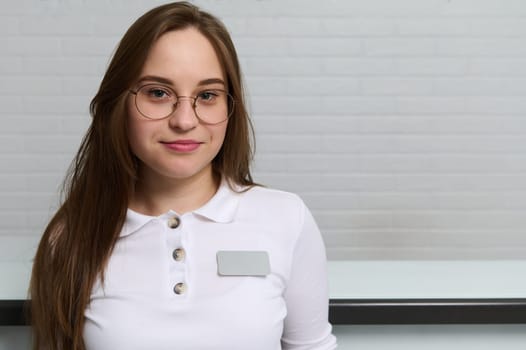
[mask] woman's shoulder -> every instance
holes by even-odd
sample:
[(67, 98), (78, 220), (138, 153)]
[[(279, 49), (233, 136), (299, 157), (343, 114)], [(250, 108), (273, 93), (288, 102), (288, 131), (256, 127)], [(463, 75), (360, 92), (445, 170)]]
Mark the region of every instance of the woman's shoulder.
[(294, 204), (299, 204), (303, 202), (298, 194), (274, 188), (272, 188), (260, 185), (256, 185), (243, 192), (247, 195), (246, 196), (252, 199), (264, 200), (273, 201), (280, 201), (291, 202)]
[(258, 209), (267, 213), (278, 213), (292, 215), (295, 211), (298, 215), (302, 215), (306, 208), (303, 201), (298, 194), (278, 189), (257, 185), (239, 193), (241, 206)]

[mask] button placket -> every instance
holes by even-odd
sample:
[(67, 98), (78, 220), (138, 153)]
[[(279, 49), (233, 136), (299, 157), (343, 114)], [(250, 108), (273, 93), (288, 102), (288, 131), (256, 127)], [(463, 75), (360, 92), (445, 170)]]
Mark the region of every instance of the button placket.
[[(177, 248), (173, 250), (172, 255), (175, 264), (180, 266), (177, 270), (181, 271), (182, 269), (182, 276), (184, 279), (184, 269), (185, 271), (184, 261), (186, 254), (184, 249), (182, 248)], [(174, 285), (173, 292), (177, 295), (181, 295), (186, 293), (187, 288), (187, 284), (183, 282), (179, 282)]]
[(166, 224), (169, 229), (168, 234), (168, 243), (173, 249), (171, 252), (172, 267), (170, 269), (170, 278), (173, 282), (172, 293), (178, 296), (182, 296), (187, 292), (188, 286), (185, 281), (186, 279), (185, 273), (186, 271), (186, 267), (184, 262), (186, 257), (186, 252), (181, 243), (181, 237), (183, 233), (181, 229), (181, 218), (175, 214), (167, 219)]

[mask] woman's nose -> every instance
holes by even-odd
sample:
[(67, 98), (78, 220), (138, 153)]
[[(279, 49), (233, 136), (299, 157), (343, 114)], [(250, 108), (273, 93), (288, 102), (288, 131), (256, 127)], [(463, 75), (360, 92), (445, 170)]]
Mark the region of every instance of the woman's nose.
[(174, 106), (174, 111), (169, 119), (170, 125), (172, 128), (176, 128), (182, 130), (189, 130), (195, 128), (199, 123), (194, 106), (194, 98), (185, 96), (179, 96)]

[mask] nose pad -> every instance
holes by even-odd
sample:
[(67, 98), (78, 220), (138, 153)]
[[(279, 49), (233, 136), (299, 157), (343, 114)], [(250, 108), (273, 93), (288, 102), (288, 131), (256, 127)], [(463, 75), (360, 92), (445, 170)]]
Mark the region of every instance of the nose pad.
[[(195, 127), (199, 122), (194, 106), (195, 101), (193, 97), (185, 96), (179, 96), (176, 103), (174, 105), (174, 110), (170, 118), (170, 125), (182, 129), (189, 129)], [(180, 103), (185, 99), (188, 99), (189, 104)]]
[(181, 96), (177, 97), (177, 100), (174, 106), (174, 112), (176, 112), (181, 105), (181, 101), (185, 99), (187, 99), (190, 105), (189, 106), (193, 113), (196, 114), (195, 112), (195, 108), (194, 103), (195, 105), (195, 100), (193, 97), (189, 96)]

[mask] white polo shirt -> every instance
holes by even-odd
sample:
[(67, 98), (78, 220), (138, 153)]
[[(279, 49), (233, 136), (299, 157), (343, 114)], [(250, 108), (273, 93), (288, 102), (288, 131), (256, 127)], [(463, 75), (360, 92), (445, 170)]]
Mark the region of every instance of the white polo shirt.
[[(214, 197), (200, 209), (181, 215), (171, 211), (157, 217), (148, 216), (129, 210), (121, 233), (106, 269), (104, 287), (99, 281), (95, 283), (85, 315), (86, 319), (84, 338), (87, 350), (111, 350), (124, 349), (173, 350), (177, 349), (220, 350), (335, 349), (337, 344), (328, 321), (328, 294), (325, 251), (320, 233), (309, 211), (299, 197), (293, 194), (256, 186), (244, 193), (233, 192), (224, 181)], [(217, 251), (268, 252), (271, 272), (264, 276), (252, 276), (250, 272), (240, 275), (218, 275)]]

